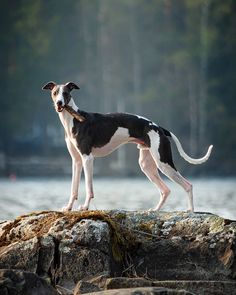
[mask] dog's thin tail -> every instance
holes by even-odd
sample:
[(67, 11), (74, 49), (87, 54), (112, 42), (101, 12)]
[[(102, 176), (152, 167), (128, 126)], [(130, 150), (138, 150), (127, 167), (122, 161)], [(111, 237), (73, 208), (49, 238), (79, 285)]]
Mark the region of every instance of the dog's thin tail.
[(171, 137), (175, 143), (180, 154), (186, 161), (192, 164), (201, 164), (207, 161), (210, 156), (213, 146), (214, 145), (210, 145), (206, 154), (202, 157), (197, 159), (195, 158), (193, 158), (187, 155), (183, 149), (181, 144), (177, 137), (171, 132), (170, 131)]
[(214, 145), (210, 145), (206, 154), (201, 158), (195, 159), (197, 158), (193, 158), (187, 155), (185, 151), (184, 151), (182, 146), (179, 140), (173, 133), (168, 131), (163, 128), (162, 129), (165, 135), (172, 138), (175, 143), (180, 154), (186, 161), (192, 164), (198, 165), (196, 164), (201, 164), (207, 161), (211, 154), (211, 153), (213, 146)]

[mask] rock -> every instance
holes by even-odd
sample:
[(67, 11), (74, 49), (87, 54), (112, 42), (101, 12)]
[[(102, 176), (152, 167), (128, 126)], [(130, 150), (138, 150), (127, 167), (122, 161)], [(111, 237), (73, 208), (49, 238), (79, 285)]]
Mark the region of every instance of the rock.
[(3, 270), (0, 270), (0, 294), (3, 295), (46, 295), (44, 294), (51, 295), (59, 295), (55, 289), (45, 280), (41, 278), (35, 274), (30, 272), (26, 272), (18, 270), (12, 270), (7, 269)]
[(76, 286), (74, 291), (74, 295), (77, 295), (84, 294), (92, 292), (101, 291), (101, 289), (95, 285), (89, 282), (84, 281), (80, 281)]
[(197, 294), (202, 295), (235, 295), (236, 293), (236, 282), (234, 281), (223, 281), (225, 282), (219, 281), (155, 281), (157, 282), (153, 282), (153, 285), (158, 287), (162, 287), (174, 289), (184, 289)]
[(87, 293), (87, 295), (121, 295), (119, 294), (126, 295), (194, 295), (196, 294), (183, 290), (177, 290), (158, 287), (147, 287), (141, 288), (143, 287), (139, 288), (121, 289), (112, 290), (108, 290), (100, 292)]
[(148, 287), (152, 286), (152, 281), (142, 278), (131, 278), (121, 277), (117, 277), (115, 278), (110, 278), (106, 280), (105, 289), (119, 289), (126, 288), (143, 287)]
[(32, 238), (32, 239), (25, 241), (20, 241), (16, 243), (12, 243), (6, 246), (0, 248), (0, 269), (10, 268), (20, 269), (31, 272), (36, 272), (37, 268), (39, 250), (37, 238)]
[(106, 272), (94, 276), (85, 278), (77, 283), (77, 284), (74, 291), (74, 295), (83, 294), (90, 292), (99, 291), (103, 290), (105, 287), (106, 283), (108, 279), (108, 273)]
[(72, 289), (78, 281), (87, 276), (92, 276), (105, 271), (111, 275), (112, 256), (110, 246), (110, 232), (108, 223), (101, 220), (84, 219), (88, 213), (93, 217), (97, 215), (86, 212), (82, 215), (78, 212), (72, 213), (50, 212), (44, 212), (18, 218), (11, 223), (8, 222), (1, 225), (0, 254), (0, 268), (14, 268), (34, 272), (42, 276), (48, 276), (51, 280), (53, 284), (58, 285)]
[(108, 279), (109, 279), (108, 273), (104, 272), (104, 273), (99, 274), (95, 276), (84, 278), (83, 280), (79, 281), (77, 285), (81, 282), (86, 282), (96, 286), (100, 289), (103, 290), (105, 287), (107, 280)]
[[(228, 280), (236, 278), (236, 262), (235, 257), (236, 251), (235, 247), (236, 223), (208, 213), (186, 213), (182, 212), (162, 213), (150, 212), (152, 213), (133, 212), (135, 213), (128, 213), (122, 222), (123, 226), (136, 233), (136, 240), (134, 247), (135, 251), (130, 251), (131, 255), (130, 262), (134, 267), (128, 269), (128, 274), (133, 271), (139, 276), (146, 274), (149, 278), (161, 280)], [(130, 237), (131, 242), (135, 239)]]
[[(207, 213), (163, 212), (135, 212), (113, 211), (59, 212), (48, 212), (31, 213), (11, 221), (0, 223), (0, 268), (18, 269), (35, 273), (56, 285), (72, 290), (80, 280), (104, 289), (106, 284), (103, 277), (99, 286), (96, 282), (88, 281), (88, 277), (93, 277), (105, 272), (108, 277), (114, 277), (106, 283), (109, 285), (121, 283), (121, 279), (115, 277), (147, 277), (153, 281), (182, 281), (186, 280), (197, 281), (219, 281), (222, 290), (228, 290), (225, 294), (230, 294), (229, 290), (233, 285), (236, 278), (236, 249), (235, 245), (236, 227), (236, 222), (224, 219), (218, 216)], [(130, 284), (142, 284), (137, 280), (130, 280), (122, 278), (122, 283), (120, 287), (125, 288), (129, 280), (130, 287), (144, 286)], [(178, 288), (184, 288), (180, 284)], [(147, 282), (143, 279), (143, 283)]]
[[(175, 281), (153, 281), (142, 278), (127, 278), (125, 277), (107, 278), (104, 283), (104, 276), (103, 281), (101, 285), (101, 279), (97, 278), (93, 278), (87, 281), (88, 286), (85, 290), (87, 294), (90, 289), (92, 284), (93, 288), (95, 284), (100, 289), (108, 290), (112, 289), (119, 290), (119, 289), (132, 288), (130, 289), (141, 287), (160, 287), (168, 289), (179, 290), (184, 290), (201, 295), (235, 295), (236, 285), (236, 281)], [(79, 292), (73, 295), (81, 294)]]
[(80, 247), (75, 245), (66, 246), (62, 245), (59, 249), (61, 257), (61, 264), (59, 267), (57, 275), (57, 284), (64, 286), (67, 286), (67, 288), (73, 288), (76, 283), (83, 278), (87, 276), (94, 275), (110, 268), (109, 261), (109, 257), (97, 249), (88, 249), (84, 247)]
[(62, 295), (73, 295), (73, 291), (62, 287), (58, 285), (56, 285), (56, 289), (59, 294)]

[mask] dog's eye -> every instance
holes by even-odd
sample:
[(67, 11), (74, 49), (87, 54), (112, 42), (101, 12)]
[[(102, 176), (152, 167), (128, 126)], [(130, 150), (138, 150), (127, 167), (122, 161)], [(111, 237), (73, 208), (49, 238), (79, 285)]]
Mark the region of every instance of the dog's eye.
[(54, 90), (53, 95), (56, 96), (57, 94), (56, 90), (55, 92)]

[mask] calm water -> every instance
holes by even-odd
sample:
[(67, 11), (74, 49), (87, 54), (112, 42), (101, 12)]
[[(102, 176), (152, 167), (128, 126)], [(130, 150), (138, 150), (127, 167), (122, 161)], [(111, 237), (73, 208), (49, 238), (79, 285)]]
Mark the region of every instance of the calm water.
[[(18, 179), (13, 181), (5, 179), (0, 179), (0, 211), (1, 213), (0, 220), (11, 219), (17, 216), (28, 212), (42, 210), (55, 210), (59, 209), (65, 205), (68, 199), (70, 190), (70, 179), (46, 179), (34, 178), (32, 179)], [(123, 179), (103, 178), (94, 178), (95, 199), (91, 203), (91, 209), (107, 209), (146, 210), (156, 205), (159, 195), (157, 190), (149, 181), (144, 178), (127, 178)], [(194, 187), (194, 191), (195, 211), (211, 212), (227, 218), (236, 220), (236, 178), (228, 178), (224, 179), (191, 179)], [(177, 185), (165, 179), (172, 192), (163, 208), (164, 211), (181, 210), (186, 210), (187, 206), (187, 198), (185, 192)], [(85, 193), (83, 180), (80, 187), (80, 204), (84, 199)], [(75, 206), (78, 208), (78, 201)]]

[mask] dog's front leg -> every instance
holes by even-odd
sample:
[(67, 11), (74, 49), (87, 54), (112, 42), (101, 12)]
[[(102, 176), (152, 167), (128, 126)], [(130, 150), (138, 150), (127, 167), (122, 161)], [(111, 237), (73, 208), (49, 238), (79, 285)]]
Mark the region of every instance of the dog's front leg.
[(82, 161), (81, 157), (79, 153), (74, 147), (70, 141), (71, 140), (66, 139), (67, 147), (72, 159), (72, 178), (71, 189), (70, 198), (68, 204), (64, 207), (61, 209), (64, 211), (68, 211), (72, 210), (73, 206), (74, 203), (78, 196), (78, 191), (79, 183), (81, 175), (83, 164), (82, 166)]
[(86, 197), (85, 201), (83, 205), (79, 206), (79, 210), (88, 210), (91, 199), (94, 197), (93, 188), (93, 162), (94, 158), (92, 154), (88, 155), (82, 155), (82, 159), (84, 171), (85, 178), (86, 192)]
[(70, 198), (68, 204), (61, 210), (65, 211), (69, 211), (72, 210), (74, 202), (78, 197), (78, 191), (79, 183), (81, 175), (82, 169), (82, 161), (77, 159), (73, 159), (72, 162), (72, 176), (71, 191)]

